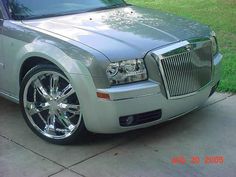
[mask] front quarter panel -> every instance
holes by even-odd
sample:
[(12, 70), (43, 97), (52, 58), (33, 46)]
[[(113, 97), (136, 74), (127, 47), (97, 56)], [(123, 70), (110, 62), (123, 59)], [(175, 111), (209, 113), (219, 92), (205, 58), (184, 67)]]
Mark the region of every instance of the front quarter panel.
[[(81, 44), (75, 43), (71, 44), (71, 41), (67, 41), (67, 39), (60, 39), (55, 36), (47, 34), (37, 31), (28, 28), (19, 22), (5, 21), (4, 23), (3, 36), (3, 40), (4, 46), (3, 46), (5, 62), (5, 72), (8, 77), (5, 77), (4, 84), (4, 90), (10, 95), (18, 100), (19, 88), (19, 77), (22, 65), (26, 60), (31, 59), (38, 57), (43, 58), (51, 62), (60, 68), (69, 78), (71, 73), (72, 74), (82, 75), (91, 77), (91, 73), (93, 75), (95, 80), (104, 80), (105, 70), (103, 69), (109, 62), (107, 58), (99, 52)], [(100, 66), (98, 67), (98, 63), (97, 59), (99, 59)]]

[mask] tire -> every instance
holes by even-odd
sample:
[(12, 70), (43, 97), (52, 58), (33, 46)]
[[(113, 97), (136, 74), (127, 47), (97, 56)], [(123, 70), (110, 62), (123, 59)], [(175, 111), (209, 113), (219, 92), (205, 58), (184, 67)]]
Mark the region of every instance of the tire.
[(87, 131), (83, 119), (79, 101), (75, 91), (67, 78), (63, 72), (56, 67), (52, 65), (38, 65), (30, 70), (25, 76), (21, 84), (20, 93), (20, 105), (23, 116), (27, 124), (32, 130), (36, 134), (43, 139), (51, 143), (56, 144), (71, 144), (83, 140), (87, 134)]

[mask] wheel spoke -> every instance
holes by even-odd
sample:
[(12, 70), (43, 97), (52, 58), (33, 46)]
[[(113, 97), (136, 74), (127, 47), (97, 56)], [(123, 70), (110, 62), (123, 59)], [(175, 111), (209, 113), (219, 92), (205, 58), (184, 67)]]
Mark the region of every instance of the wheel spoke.
[(58, 91), (59, 77), (58, 75), (54, 74), (52, 74), (50, 80), (50, 91), (51, 95), (55, 95)]
[(47, 100), (50, 100), (51, 98), (51, 96), (49, 95), (44, 87), (39, 79), (36, 79), (34, 82), (35, 89), (37, 89), (38, 93), (44, 98)]
[(80, 114), (80, 105), (76, 105), (70, 104), (61, 103), (60, 102), (59, 107), (63, 112), (68, 112), (74, 115), (76, 115)]
[(58, 102), (61, 102), (66, 99), (70, 96), (74, 94), (75, 92), (72, 87), (70, 83), (68, 86), (64, 88), (58, 100)]
[(39, 118), (42, 120), (45, 125), (47, 124), (45, 120), (40, 113), (39, 115), (38, 113)]
[(31, 102), (27, 102), (26, 104), (26, 108), (30, 116), (32, 116), (41, 112), (49, 109), (50, 105), (48, 102), (39, 104)]
[(68, 131), (72, 131), (73, 130), (75, 126), (71, 123), (67, 116), (65, 116), (61, 115), (58, 111), (56, 114), (57, 119), (61, 125), (65, 127)]
[(47, 121), (44, 131), (46, 131), (48, 133), (55, 132), (55, 128), (56, 130), (55, 125), (56, 119), (55, 115), (49, 115), (47, 119)]

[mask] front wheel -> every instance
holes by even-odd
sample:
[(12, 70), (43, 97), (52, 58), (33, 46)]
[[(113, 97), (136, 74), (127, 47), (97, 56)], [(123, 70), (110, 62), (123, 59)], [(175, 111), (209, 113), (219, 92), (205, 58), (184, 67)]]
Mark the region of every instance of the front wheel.
[(28, 126), (39, 136), (45, 140), (57, 144), (69, 144), (74, 142), (79, 139), (83, 138), (86, 133), (86, 129), (83, 121), (80, 103), (76, 94), (76, 93), (67, 77), (56, 67), (49, 65), (39, 65), (30, 70), (26, 75), (23, 80), (21, 85), (20, 96), (20, 103), (22, 112)]

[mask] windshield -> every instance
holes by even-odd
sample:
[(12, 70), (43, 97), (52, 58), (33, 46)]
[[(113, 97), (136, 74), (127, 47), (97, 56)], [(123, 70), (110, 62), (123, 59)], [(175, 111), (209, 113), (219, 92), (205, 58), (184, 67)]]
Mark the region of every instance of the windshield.
[(128, 5), (122, 0), (8, 0), (7, 5), (11, 14), (14, 19), (19, 20), (30, 19), (48, 17), (72, 14), (91, 11), (120, 7)]

